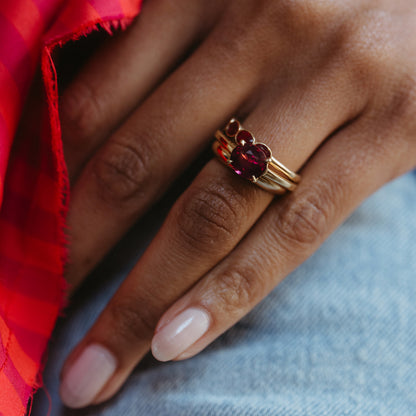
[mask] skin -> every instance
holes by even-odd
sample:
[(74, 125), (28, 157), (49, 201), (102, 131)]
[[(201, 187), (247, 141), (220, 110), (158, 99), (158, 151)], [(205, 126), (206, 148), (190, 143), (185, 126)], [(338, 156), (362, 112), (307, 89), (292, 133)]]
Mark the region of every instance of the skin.
[(277, 198), (244, 180), (212, 158), (173, 206), (162, 228), (88, 333), (67, 359), (63, 375), (88, 344), (101, 344), (117, 358), (117, 371), (93, 401), (97, 404), (113, 396), (149, 349), (154, 333), (188, 307), (203, 309), (210, 318), (209, 330), (177, 360), (194, 356), (245, 315), (297, 266), (307, 259), (365, 198), (389, 181), (416, 166), (416, 9), (414, 0), (211, 0), (152, 0), (144, 3), (143, 11), (131, 28), (105, 43), (62, 94), (61, 111), (65, 155), (72, 184), (72, 196), (69, 217), (71, 259), (66, 277), (74, 290), (140, 216), (165, 192), (175, 177), (213, 140), (213, 132), (234, 116), (272, 149), (275, 157), (291, 169), (301, 173), (302, 181), (295, 192)]

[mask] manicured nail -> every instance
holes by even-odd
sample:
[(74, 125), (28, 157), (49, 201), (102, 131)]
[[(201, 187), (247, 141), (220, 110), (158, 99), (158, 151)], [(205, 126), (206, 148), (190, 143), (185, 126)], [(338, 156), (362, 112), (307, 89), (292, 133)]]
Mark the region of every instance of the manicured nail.
[(152, 352), (155, 358), (160, 361), (168, 361), (177, 357), (187, 350), (194, 343), (205, 334), (209, 327), (210, 323), (210, 319), (208, 313), (200, 309), (194, 308), (189, 308), (177, 316), (159, 331), (154, 335), (152, 342)]
[(60, 391), (61, 399), (66, 406), (73, 408), (80, 408), (91, 404), (93, 400), (112, 376), (116, 368), (116, 359), (107, 349), (97, 344), (92, 344), (85, 349), (72, 365), (65, 373), (61, 384)]

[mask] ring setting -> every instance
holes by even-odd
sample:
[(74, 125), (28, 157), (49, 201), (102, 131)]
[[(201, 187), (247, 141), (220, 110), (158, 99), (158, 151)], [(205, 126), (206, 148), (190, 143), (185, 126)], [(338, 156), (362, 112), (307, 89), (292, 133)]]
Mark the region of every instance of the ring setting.
[(268, 163), (271, 161), (271, 151), (269, 147), (262, 143), (257, 144), (252, 134), (248, 131), (240, 128), (238, 120), (232, 119), (227, 126), (225, 130), (228, 137), (235, 138), (236, 145), (231, 154), (228, 164), (238, 175), (253, 182), (257, 182), (258, 179), (267, 172)]
[(293, 191), (296, 187), (300, 180), (300, 176), (294, 172), (287, 168), (273, 157), (271, 149), (265, 143), (257, 143), (253, 134), (242, 127), (241, 123), (237, 119), (232, 118), (223, 131), (219, 130), (215, 133), (216, 141), (213, 145), (213, 149), (217, 156), (239, 176), (252, 182), (266, 190), (278, 194), (282, 194), (287, 191)]

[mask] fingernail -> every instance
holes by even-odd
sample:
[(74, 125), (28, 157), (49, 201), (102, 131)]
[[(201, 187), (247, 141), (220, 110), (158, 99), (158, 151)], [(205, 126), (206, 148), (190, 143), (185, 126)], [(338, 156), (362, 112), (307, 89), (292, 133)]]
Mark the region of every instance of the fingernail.
[(159, 331), (154, 335), (152, 342), (152, 352), (154, 357), (160, 361), (169, 361), (179, 356), (207, 332), (210, 324), (210, 319), (208, 313), (198, 308), (189, 308), (177, 316)]
[(107, 349), (97, 344), (92, 344), (86, 348), (72, 365), (65, 373), (61, 384), (60, 391), (61, 399), (66, 406), (73, 408), (80, 408), (91, 404), (93, 400), (112, 376), (116, 368), (116, 359)]

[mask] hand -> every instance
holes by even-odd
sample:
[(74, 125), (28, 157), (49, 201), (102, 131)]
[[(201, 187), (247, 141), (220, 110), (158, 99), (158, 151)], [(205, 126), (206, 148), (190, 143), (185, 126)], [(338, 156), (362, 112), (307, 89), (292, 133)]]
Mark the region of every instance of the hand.
[(416, 11), (414, 0), (355, 1), (337, 0), (234, 0), (230, 1), (152, 0), (145, 3), (143, 12), (131, 29), (112, 40), (92, 60), (62, 96), (62, 118), (65, 151), (73, 187), (70, 215), (71, 260), (66, 277), (75, 287), (184, 168), (212, 139), (212, 133), (234, 115), (274, 152), (275, 156), (292, 170), (301, 169), (302, 181), (294, 193), (277, 198), (244, 180), (214, 159), (208, 163), (174, 205), (162, 228), (92, 328), (71, 355), (64, 368), (61, 392), (64, 401), (73, 408), (101, 402), (114, 395), (152, 344), (153, 355), (163, 361), (193, 357), (248, 312), (286, 276), (316, 250), (327, 237), (371, 192), (416, 165)]

